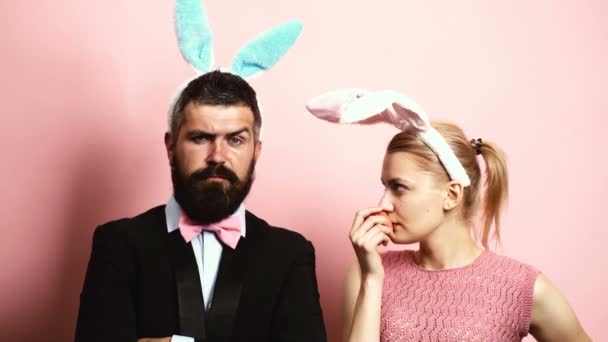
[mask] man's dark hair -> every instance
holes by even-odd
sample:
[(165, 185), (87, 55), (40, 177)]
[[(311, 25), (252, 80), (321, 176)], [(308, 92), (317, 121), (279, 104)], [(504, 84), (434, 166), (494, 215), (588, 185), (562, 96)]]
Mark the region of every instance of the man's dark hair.
[(176, 102), (173, 108), (170, 119), (170, 129), (172, 135), (175, 139), (184, 121), (184, 110), (187, 105), (192, 102), (201, 105), (243, 105), (249, 107), (253, 113), (254, 119), (254, 137), (258, 140), (262, 122), (255, 91), (244, 79), (236, 75), (216, 70), (202, 75), (191, 81), (182, 92)]

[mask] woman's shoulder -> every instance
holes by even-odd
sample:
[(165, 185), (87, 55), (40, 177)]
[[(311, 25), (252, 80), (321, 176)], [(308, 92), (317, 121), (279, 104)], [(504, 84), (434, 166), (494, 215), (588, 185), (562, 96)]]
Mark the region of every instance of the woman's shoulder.
[(502, 282), (505, 284), (510, 284), (528, 294), (526, 297), (531, 297), (532, 292), (534, 289), (535, 282), (541, 273), (537, 268), (527, 263), (506, 255), (501, 255), (491, 251), (486, 251), (486, 256), (484, 266), (486, 275), (489, 276), (496, 281)]
[(497, 266), (504, 269), (505, 268), (511, 270), (518, 270), (535, 274), (541, 273), (537, 268), (526, 262), (521, 261), (515, 258), (505, 255), (499, 254), (493, 251), (487, 250), (485, 253), (487, 254), (486, 263), (492, 266)]

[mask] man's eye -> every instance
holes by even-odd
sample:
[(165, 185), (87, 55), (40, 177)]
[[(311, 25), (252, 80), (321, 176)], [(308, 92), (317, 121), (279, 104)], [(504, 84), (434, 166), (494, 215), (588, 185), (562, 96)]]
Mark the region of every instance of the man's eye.
[(236, 137), (232, 137), (231, 139), (230, 137), (230, 143), (234, 145), (239, 145), (243, 143), (243, 140), (240, 138)]
[(209, 137), (205, 136), (194, 136), (193, 138), (192, 136), (192, 141), (196, 142), (197, 143), (205, 142), (209, 141)]

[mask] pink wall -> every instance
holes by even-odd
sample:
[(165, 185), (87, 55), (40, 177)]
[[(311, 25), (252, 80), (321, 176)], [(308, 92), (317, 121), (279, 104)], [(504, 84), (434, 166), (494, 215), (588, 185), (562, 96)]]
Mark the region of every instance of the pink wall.
[[(207, 1), (216, 43), (216, 60), (227, 66), (235, 50), (257, 32), (296, 16), (306, 23), (302, 39), (273, 72), (253, 81), (265, 111), (265, 143), (249, 208), (273, 223), (300, 231), (315, 242), (323, 305), (331, 341), (337, 340), (341, 281), (344, 269), (353, 256), (346, 236), (355, 209), (377, 203), (380, 193), (379, 174), (383, 148), (395, 131), (388, 127), (337, 127), (318, 121), (304, 111), (303, 102), (322, 91), (344, 86), (391, 88), (408, 92), (438, 118), (457, 120), (472, 136), (497, 141), (509, 152), (512, 179), (511, 200), (505, 224), (503, 252), (539, 267), (561, 288), (575, 308), (584, 326), (596, 341), (608, 340), (607, 251), (603, 198), (608, 188), (608, 165), (602, 148), (608, 101), (603, 93), (608, 87), (608, 24), (603, 20), (608, 9), (605, 1), (493, 1), (466, 1), (434, 3), (418, 1), (390, 1), (310, 0), (287, 4), (280, 0), (238, 1)], [(178, 84), (190, 76), (190, 70), (180, 58), (173, 34), (172, 1), (41, 1), (34, 5), (24, 1), (1, 1), (3, 50), (1, 54), (3, 153), (0, 246), (0, 340), (20, 341), (68, 341), (72, 338), (78, 300), (94, 227), (110, 219), (135, 214), (166, 200), (171, 187), (162, 141), (167, 103)]]

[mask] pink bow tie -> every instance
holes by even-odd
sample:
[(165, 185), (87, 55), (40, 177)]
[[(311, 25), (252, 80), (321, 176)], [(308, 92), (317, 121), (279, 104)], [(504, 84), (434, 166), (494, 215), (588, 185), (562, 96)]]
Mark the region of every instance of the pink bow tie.
[(241, 235), (240, 220), (238, 215), (233, 215), (222, 221), (208, 226), (205, 226), (195, 223), (182, 212), (180, 215), (179, 226), (180, 232), (185, 241), (188, 243), (204, 230), (214, 232), (220, 241), (233, 249), (235, 249), (239, 240)]

